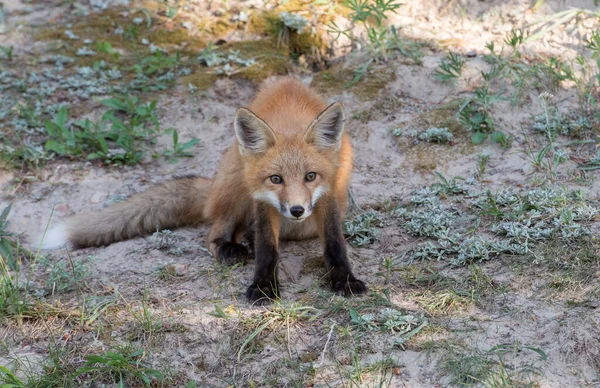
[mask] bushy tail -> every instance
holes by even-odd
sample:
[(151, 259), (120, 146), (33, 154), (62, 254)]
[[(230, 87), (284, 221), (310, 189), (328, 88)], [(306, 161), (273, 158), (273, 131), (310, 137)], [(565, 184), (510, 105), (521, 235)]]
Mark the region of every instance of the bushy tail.
[(158, 230), (196, 224), (203, 222), (203, 210), (211, 184), (211, 179), (196, 177), (186, 177), (168, 181), (136, 195), (124, 201), (110, 206), (97, 212), (81, 214), (72, 217), (50, 229), (43, 238), (41, 245), (42, 249), (54, 249), (67, 245), (74, 249), (92, 246), (101, 246), (143, 235), (149, 234)]

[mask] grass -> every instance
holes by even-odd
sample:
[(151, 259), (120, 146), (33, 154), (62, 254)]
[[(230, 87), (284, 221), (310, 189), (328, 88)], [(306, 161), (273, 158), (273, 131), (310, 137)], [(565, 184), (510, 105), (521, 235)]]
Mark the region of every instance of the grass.
[(99, 355), (89, 355), (85, 357), (85, 362), (83, 366), (77, 369), (73, 377), (78, 377), (85, 374), (90, 381), (105, 381), (118, 384), (121, 388), (125, 386), (124, 382), (135, 383), (141, 383), (147, 386), (151, 386), (154, 381), (161, 382), (165, 380), (165, 376), (161, 371), (154, 369), (143, 363), (144, 351), (139, 349), (135, 350), (128, 346), (118, 348), (111, 352), (107, 352)]
[[(431, 350), (441, 355), (441, 370), (443, 374), (450, 376), (452, 385), (457, 386), (479, 386), (505, 388), (517, 386), (522, 387), (537, 387), (534, 378), (541, 373), (539, 365), (547, 360), (547, 354), (540, 348), (525, 346), (518, 343), (499, 344), (486, 351), (471, 349), (462, 344), (450, 341), (439, 344), (432, 344)], [(524, 357), (521, 353), (530, 353), (533, 357)]]

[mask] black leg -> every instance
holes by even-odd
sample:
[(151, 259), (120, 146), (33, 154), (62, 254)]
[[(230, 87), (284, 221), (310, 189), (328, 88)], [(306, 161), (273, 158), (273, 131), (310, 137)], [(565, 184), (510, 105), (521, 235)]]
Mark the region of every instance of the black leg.
[(343, 235), (341, 216), (338, 207), (333, 198), (322, 198), (319, 204), (321, 208), (318, 213), (321, 219), (319, 219), (321, 236), (324, 244), (324, 258), (326, 267), (329, 273), (332, 289), (337, 293), (346, 296), (361, 294), (366, 292), (367, 288), (364, 282), (358, 279), (353, 275), (350, 264), (347, 257), (346, 242)]
[(279, 214), (267, 204), (256, 203), (255, 208), (255, 242), (254, 247), (256, 260), (255, 265), (255, 272), (252, 285), (247, 289), (246, 296), (249, 301), (258, 304), (265, 304), (278, 297), (278, 292), (279, 286), (277, 278), (277, 268), (279, 259), (278, 250)]

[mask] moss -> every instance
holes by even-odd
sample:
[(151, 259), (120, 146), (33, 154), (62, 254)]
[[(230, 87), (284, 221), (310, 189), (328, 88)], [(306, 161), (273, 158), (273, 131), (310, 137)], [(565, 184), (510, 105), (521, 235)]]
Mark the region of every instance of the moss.
[(228, 49), (239, 50), (242, 57), (247, 58), (255, 58), (256, 64), (240, 70), (236, 76), (253, 81), (258, 82), (262, 81), (267, 78), (274, 75), (284, 75), (289, 73), (292, 69), (291, 62), (285, 50), (278, 50), (275, 43), (272, 40), (266, 39), (256, 40), (236, 42), (224, 45), (223, 50), (227, 51)]
[(214, 83), (218, 77), (215, 73), (210, 73), (204, 69), (200, 68), (195, 70), (194, 73), (183, 77), (178, 80), (178, 83), (182, 84), (186, 86), (190, 84), (194, 85), (198, 90), (203, 91), (208, 90)]
[[(122, 13), (127, 9), (121, 8), (115, 8), (104, 12), (91, 14), (84, 17), (80, 17), (72, 23), (71, 27), (67, 27), (65, 23), (56, 24), (45, 27), (35, 32), (33, 36), (35, 40), (63, 40), (69, 42), (69, 44), (77, 43), (81, 44), (84, 39), (91, 39), (95, 41), (108, 41), (113, 47), (122, 48), (129, 48), (134, 42), (125, 38), (123, 35), (114, 34), (114, 31), (120, 26), (125, 29), (129, 27), (133, 28), (138, 35), (148, 28), (144, 22), (138, 26), (132, 23), (133, 18), (138, 16), (131, 15), (123, 18)], [(64, 31), (70, 30), (81, 39), (74, 41), (67, 40)]]
[[(171, 29), (161, 26), (156, 28), (149, 32), (148, 36), (148, 40), (153, 43), (160, 46), (169, 45), (178, 45), (176, 46), (185, 45), (197, 41), (197, 38), (193, 37), (189, 33), (186, 29), (181, 27)], [(203, 41), (201, 44), (205, 45)]]
[(212, 18), (207, 18), (202, 20), (198, 23), (198, 27), (201, 32), (210, 36), (212, 39), (217, 40), (225, 37), (229, 33), (236, 29), (236, 25), (228, 21), (224, 18), (219, 18), (216, 17)]
[(361, 101), (367, 101), (374, 100), (379, 94), (389, 83), (395, 79), (395, 72), (387, 66), (383, 65), (371, 65), (367, 71), (358, 82), (352, 84), (355, 74), (354, 70), (346, 67), (342, 64), (339, 64), (315, 75), (311, 84), (311, 86), (321, 93), (326, 94), (339, 94), (346, 90), (348, 90), (355, 94)]
[[(304, 1), (291, 1), (274, 10), (257, 15), (250, 20), (249, 31), (258, 34), (267, 36), (273, 39), (279, 47), (285, 46), (293, 58), (298, 58), (303, 56), (308, 64), (322, 66), (322, 58), (328, 47), (320, 32), (306, 31), (300, 34), (285, 27), (279, 15), (282, 12), (296, 12), (306, 9), (308, 3)], [(326, 15), (317, 21), (318, 27), (326, 25), (332, 19)]]

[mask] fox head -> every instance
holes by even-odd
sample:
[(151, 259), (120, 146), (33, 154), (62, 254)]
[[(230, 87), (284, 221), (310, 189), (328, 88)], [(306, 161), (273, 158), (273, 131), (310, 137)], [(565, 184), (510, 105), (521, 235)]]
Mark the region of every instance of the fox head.
[(239, 145), (239, 152), (244, 161), (246, 181), (254, 199), (265, 202), (275, 207), (284, 217), (294, 222), (302, 222), (311, 215), (319, 199), (334, 187), (336, 167), (343, 138), (345, 115), (342, 103), (334, 103), (319, 114), (308, 127), (290, 134), (277, 133), (264, 121), (248, 109), (240, 108), (236, 114), (234, 124), (235, 132)]

